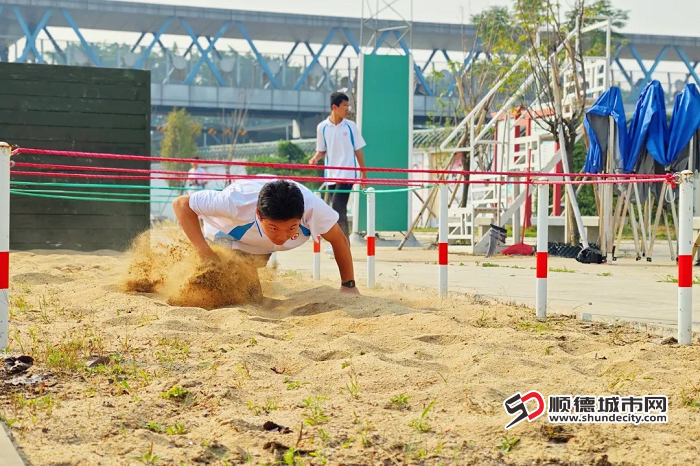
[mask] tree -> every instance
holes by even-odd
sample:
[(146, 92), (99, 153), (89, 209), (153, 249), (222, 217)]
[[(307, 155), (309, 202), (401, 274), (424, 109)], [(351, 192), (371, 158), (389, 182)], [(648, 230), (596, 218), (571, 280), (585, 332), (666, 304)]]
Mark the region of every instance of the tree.
[[(470, 58), (465, 62), (452, 61), (448, 65), (458, 97), (455, 103), (443, 100), (445, 91), (437, 103), (441, 108), (440, 115), (431, 115), (431, 123), (436, 126), (444, 126), (448, 128), (456, 122), (461, 121), (474, 109), (493, 83), (500, 81), (510, 68), (520, 46), (515, 39), (515, 31), (510, 13), (508, 8), (494, 6), (472, 17), (471, 22), (476, 28), (476, 38), (473, 44), (464, 44), (465, 54)], [(478, 134), (481, 130), (494, 106), (498, 95), (506, 93), (512, 82), (508, 82), (477, 111), (474, 121), (474, 134)], [(470, 158), (477, 157), (479, 168), (483, 170), (488, 169), (487, 162), (479, 150), (475, 155), (468, 151), (460, 151), (456, 155), (461, 161), (463, 169), (469, 171), (471, 163)], [(469, 147), (472, 128), (468, 121), (457, 143), (458, 147)], [(466, 206), (469, 185), (465, 183), (462, 187), (461, 206)], [(440, 73), (437, 78), (445, 78)], [(477, 59), (483, 55), (484, 59)], [(470, 176), (465, 175), (467, 181)]]
[[(594, 216), (598, 215), (597, 210), (596, 197), (594, 193), (595, 185), (586, 184), (588, 185), (579, 185), (576, 189), (578, 192), (576, 197), (582, 216)], [(587, 154), (587, 148), (585, 143), (583, 140), (579, 140), (576, 144), (574, 149), (573, 162), (574, 162), (573, 169), (576, 173), (583, 169)]]
[[(596, 0), (591, 3), (584, 0), (577, 0), (577, 6), (566, 13), (567, 28), (572, 31), (576, 26), (577, 13), (583, 12), (582, 18), (584, 23), (589, 24), (597, 20), (601, 20), (605, 17), (611, 18), (612, 23), (612, 37), (613, 41), (623, 42), (625, 40), (620, 33), (616, 31), (625, 27), (629, 18), (629, 11), (618, 9), (612, 6), (611, 0)], [(591, 56), (605, 56), (606, 38), (606, 31), (598, 30), (590, 33), (588, 37), (589, 42), (584, 55)]]
[[(443, 126), (446, 133), (435, 138), (436, 143), (444, 139), (454, 128), (455, 123), (460, 122), (460, 130), (450, 142), (456, 141), (456, 148), (469, 148), (472, 133), (477, 136), (482, 130), (495, 104), (501, 96), (507, 95), (514, 82), (512, 79), (503, 83), (484, 105), (476, 108), (485, 94), (496, 82), (500, 82), (512, 66), (513, 61), (522, 45), (517, 42), (510, 11), (504, 7), (492, 7), (471, 18), (471, 22), (476, 28), (476, 37), (473, 44), (463, 43), (464, 53), (468, 60), (448, 63), (450, 77), (458, 98), (445, 99), (448, 93), (444, 90), (437, 100), (440, 111), (436, 114), (430, 114), (430, 125), (436, 128)], [(456, 161), (461, 162), (463, 170), (469, 171), (471, 166), (471, 157), (475, 157), (480, 170), (489, 170), (491, 167), (484, 146), (474, 146), (474, 153), (466, 150), (458, 151), (446, 157), (444, 165), (435, 168), (452, 169)], [(399, 247), (401, 249), (424, 213), (430, 212), (429, 207), (433, 202), (438, 192), (437, 187), (433, 187), (424, 201), (420, 212)], [(469, 195), (469, 183), (463, 183), (460, 206), (465, 208)], [(467, 116), (474, 111), (474, 119), (465, 120)], [(439, 73), (434, 78), (442, 79), (446, 77)], [(467, 182), (470, 177), (467, 173), (463, 177)], [(450, 202), (455, 198), (458, 190), (456, 189)], [(439, 179), (446, 178), (440, 174)]]
[[(164, 158), (173, 158), (192, 159), (199, 155), (197, 139), (201, 132), (201, 124), (189, 115), (185, 109), (175, 109), (167, 115), (165, 122), (165, 126), (163, 139), (161, 143), (161, 149), (160, 156)], [(186, 171), (190, 168), (190, 163), (180, 162), (164, 162), (163, 164), (167, 170), (182, 171)], [(181, 187), (185, 185), (185, 179), (181, 180), (168, 180), (169, 186), (177, 186)]]
[[(226, 115), (225, 110), (222, 116), (225, 121), (226, 128), (223, 135), (224, 144), (229, 144), (229, 151), (227, 157), (227, 161), (232, 161), (235, 153), (236, 146), (240, 136), (243, 136), (247, 133), (246, 126), (248, 118), (248, 112), (250, 104), (250, 100), (249, 91), (245, 89), (241, 89), (239, 93), (239, 100), (242, 100), (242, 105)], [(234, 174), (235, 166), (229, 166), (228, 174)], [(229, 179), (226, 184), (230, 183)]]
[[(626, 12), (612, 8), (609, 0), (596, 0), (592, 2), (577, 0), (572, 10), (565, 14), (567, 22), (561, 22), (560, 3), (550, 0), (514, 0), (514, 18), (518, 26), (519, 36), (518, 41), (528, 45), (525, 49), (525, 72), (534, 83), (534, 95), (537, 105), (534, 109), (530, 104), (525, 106), (537, 124), (552, 135), (555, 141), (559, 141), (559, 131), (563, 133), (563, 144), (567, 158), (566, 162), (570, 170), (574, 170), (574, 156), (577, 133), (589, 104), (585, 69), (587, 56), (605, 56), (606, 32), (593, 31), (582, 38), (581, 29), (601, 20), (601, 14), (611, 17), (614, 27), (623, 27), (628, 16)], [(569, 88), (560, 89), (560, 82), (565, 72), (572, 78), (573, 84)], [(578, 242), (580, 235), (571, 215), (570, 230), (574, 234), (573, 242)], [(562, 106), (565, 100), (568, 108), (566, 113), (555, 111), (557, 106)], [(523, 94), (523, 101), (532, 99), (533, 93)], [(567, 205), (571, 209), (571, 200), (567, 193)], [(575, 34), (575, 40), (568, 40), (571, 33)], [(586, 43), (586, 52), (582, 51)]]

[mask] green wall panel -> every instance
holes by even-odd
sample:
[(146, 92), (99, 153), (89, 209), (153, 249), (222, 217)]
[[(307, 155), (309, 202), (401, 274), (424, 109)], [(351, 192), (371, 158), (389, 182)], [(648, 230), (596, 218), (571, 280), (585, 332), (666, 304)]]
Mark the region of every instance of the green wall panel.
[[(364, 55), (361, 60), (359, 90), (358, 95), (358, 120), (361, 124), (361, 131), (367, 145), (363, 150), (367, 167), (408, 168), (411, 147), (412, 109), (411, 103), (413, 78), (409, 56)], [(376, 195), (376, 231), (406, 231), (408, 227), (408, 206), (409, 192)], [(360, 231), (366, 230), (366, 196), (362, 195), (360, 205)], [(407, 174), (391, 173), (368, 173), (368, 178), (386, 178), (407, 179)], [(376, 191), (397, 187), (375, 186)]]

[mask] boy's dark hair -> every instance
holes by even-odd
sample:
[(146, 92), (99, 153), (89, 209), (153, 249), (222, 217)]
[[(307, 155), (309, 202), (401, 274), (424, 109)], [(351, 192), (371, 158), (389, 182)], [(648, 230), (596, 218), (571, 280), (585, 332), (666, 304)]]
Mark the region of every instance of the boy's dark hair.
[(348, 97), (345, 93), (339, 92), (336, 92), (332, 93), (330, 98), (331, 110), (333, 106), (333, 105), (338, 106), (339, 106), (345, 101), (349, 102), (349, 98)]
[(305, 208), (303, 195), (300, 189), (296, 184), (286, 180), (275, 180), (264, 185), (259, 194), (257, 205), (257, 209), (261, 218), (277, 221), (286, 221), (292, 219), (301, 219)]

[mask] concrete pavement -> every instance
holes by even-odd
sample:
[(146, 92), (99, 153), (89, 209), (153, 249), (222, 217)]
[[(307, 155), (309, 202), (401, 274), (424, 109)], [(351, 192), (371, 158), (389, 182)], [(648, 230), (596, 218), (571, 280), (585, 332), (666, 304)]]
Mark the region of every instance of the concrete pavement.
[(5, 426), (0, 423), (0, 466), (24, 466), (25, 464), (16, 450), (7, 433)]

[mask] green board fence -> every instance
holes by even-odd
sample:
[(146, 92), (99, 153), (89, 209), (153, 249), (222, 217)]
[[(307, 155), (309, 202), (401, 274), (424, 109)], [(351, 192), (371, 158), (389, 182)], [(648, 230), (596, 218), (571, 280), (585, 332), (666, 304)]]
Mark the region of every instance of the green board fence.
[[(0, 140), (26, 148), (98, 152), (150, 156), (151, 79), (149, 71), (10, 63), (0, 63)], [(66, 249), (88, 251), (103, 249), (125, 250), (135, 237), (150, 227), (150, 206), (146, 203), (95, 202), (54, 197), (31, 197), (12, 194), (10, 210), (10, 248), (17, 250), (44, 249)], [(98, 167), (149, 169), (151, 163), (142, 161), (22, 154), (12, 158), (17, 162)], [(107, 187), (111, 185), (148, 185), (148, 180), (127, 180), (105, 179), (97, 181), (56, 176), (46, 177), (12, 175), (12, 181), (83, 183), (88, 181)], [(136, 189), (119, 191), (133, 194), (145, 191)]]
[[(408, 168), (412, 145), (413, 111), (412, 107), (413, 79), (412, 63), (409, 56), (362, 55), (360, 63), (360, 77), (358, 81), (357, 102), (358, 125), (367, 144), (363, 150), (367, 167)], [(376, 195), (376, 230), (381, 231), (407, 231), (409, 221), (409, 192), (382, 194)], [(374, 172), (368, 174), (368, 178), (386, 178), (407, 179), (408, 174)], [(366, 230), (366, 197), (361, 195), (360, 210), (360, 232)], [(373, 186), (376, 190), (397, 188), (385, 186)]]

